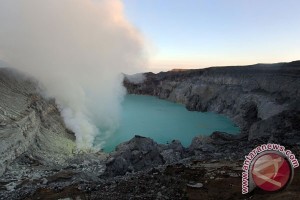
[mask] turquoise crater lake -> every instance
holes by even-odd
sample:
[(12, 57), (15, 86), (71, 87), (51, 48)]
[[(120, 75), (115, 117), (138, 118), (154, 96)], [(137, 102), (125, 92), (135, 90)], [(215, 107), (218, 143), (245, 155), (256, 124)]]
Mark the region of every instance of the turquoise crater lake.
[[(204, 113), (200, 112), (192, 112), (187, 110), (183, 105), (156, 98), (151, 96), (131, 95), (127, 95), (122, 104), (122, 110), (120, 126), (117, 131), (108, 138), (104, 146), (104, 151), (109, 152), (113, 150), (119, 144), (125, 141), (132, 139), (135, 135), (139, 135), (152, 138), (157, 142), (163, 144), (170, 143), (173, 139), (180, 140), (184, 147), (188, 147), (195, 136), (200, 135), (209, 135), (215, 131), (223, 131), (229, 133), (235, 134), (239, 132), (239, 128), (228, 118), (219, 114), (208, 112)], [(96, 138), (95, 143), (97, 143), (101, 138)]]

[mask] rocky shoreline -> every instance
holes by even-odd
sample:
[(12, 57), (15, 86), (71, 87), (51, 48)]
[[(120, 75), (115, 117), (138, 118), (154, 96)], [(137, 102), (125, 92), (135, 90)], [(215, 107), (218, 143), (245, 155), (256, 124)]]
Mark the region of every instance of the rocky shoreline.
[[(243, 157), (256, 145), (245, 140), (233, 139), (228, 135), (216, 132), (208, 138), (195, 138), (191, 147), (185, 150), (177, 140), (168, 145), (162, 145), (155, 143), (152, 139), (139, 136), (119, 145), (116, 151), (109, 155), (100, 153), (78, 154), (68, 161), (69, 165), (53, 168), (37, 163), (39, 161), (22, 156), (15, 160), (0, 181), (0, 199), (116, 199), (221, 199), (296, 199), (299, 195), (300, 171), (296, 168), (294, 180), (290, 187), (283, 192), (274, 194), (265, 193), (257, 189), (246, 195), (241, 194), (241, 180)], [(300, 154), (300, 148), (291, 149), (296, 155)]]
[(214, 132), (209, 137), (199, 136), (194, 138), (191, 145), (187, 148), (183, 147), (180, 142), (175, 140), (166, 145), (158, 144), (151, 139), (140, 136), (136, 136), (130, 140), (117, 146), (115, 151), (109, 154), (101, 152), (75, 152), (75, 135), (66, 128), (54, 100), (42, 98), (35, 83), (7, 69), (0, 69), (0, 199), (159, 199), (268, 199), (297, 198), (300, 194), (298, 187), (300, 183), (300, 171), (296, 170), (294, 180), (291, 186), (283, 192), (270, 195), (256, 190), (247, 195), (241, 195), (241, 169), (244, 158), (253, 148), (260, 144), (269, 142), (281, 144), (292, 150), (297, 157), (300, 155), (300, 93), (299, 89), (300, 81), (300, 61), (289, 63), (283, 63), (271, 65), (259, 65), (240, 67), (213, 68), (194, 70), (162, 72), (158, 74), (146, 73), (146, 78), (143, 83), (133, 83), (125, 78), (124, 84), (129, 93), (136, 94), (150, 95), (176, 102), (185, 104), (188, 110), (204, 111), (211, 111), (228, 115), (241, 129), (241, 134), (233, 135), (221, 132)]

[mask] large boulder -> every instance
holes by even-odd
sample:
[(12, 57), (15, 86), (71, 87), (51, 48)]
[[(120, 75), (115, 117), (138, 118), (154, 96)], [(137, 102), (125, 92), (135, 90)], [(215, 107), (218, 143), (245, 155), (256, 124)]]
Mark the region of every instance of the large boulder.
[(153, 166), (157, 166), (165, 163), (165, 161), (160, 153), (161, 149), (157, 143), (152, 140), (152, 139), (136, 135), (134, 138), (127, 142), (125, 142), (117, 146), (115, 151), (111, 153), (110, 158), (107, 163), (106, 175), (123, 175), (127, 172), (138, 171), (153, 167)]
[(190, 152), (195, 152), (193, 153), (198, 154), (200, 150), (200, 152), (213, 152), (217, 149), (216, 148), (212, 143), (213, 140), (208, 136), (203, 136), (199, 135), (201, 136), (194, 137), (190, 146), (189, 149)]
[(185, 148), (184, 148), (179, 140), (173, 140), (170, 144), (166, 145), (161, 145), (163, 150), (162, 149), (161, 154), (165, 162), (169, 164), (172, 163), (176, 162), (180, 160), (184, 157), (186, 152)]
[(115, 151), (111, 153), (106, 165), (106, 170), (105, 175), (112, 176), (119, 175), (123, 175), (129, 172), (134, 172), (143, 170), (158, 166), (164, 164), (169, 164), (177, 162), (185, 157), (187, 153), (186, 149), (182, 145), (179, 140), (174, 140), (169, 144), (158, 144), (150, 138), (140, 136), (136, 135), (132, 139), (117, 146)]

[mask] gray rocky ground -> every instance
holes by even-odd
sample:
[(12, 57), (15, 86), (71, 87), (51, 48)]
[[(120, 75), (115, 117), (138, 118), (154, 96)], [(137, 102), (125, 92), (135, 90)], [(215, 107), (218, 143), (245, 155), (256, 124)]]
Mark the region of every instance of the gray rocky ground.
[(146, 73), (146, 80), (142, 83), (132, 83), (125, 79), (124, 84), (129, 93), (152, 95), (172, 101), (185, 104), (188, 110), (207, 111), (213, 111), (227, 115), (241, 127), (241, 133), (237, 135), (231, 135), (220, 132), (215, 132), (209, 137), (198, 136), (193, 139), (192, 143), (188, 148), (184, 148), (178, 140), (166, 145), (158, 144), (151, 139), (138, 136), (117, 146), (115, 151), (109, 154), (101, 152), (75, 152), (75, 138), (73, 133), (66, 128), (54, 100), (42, 98), (35, 82), (19, 74), (8, 69), (0, 69), (0, 199), (188, 199), (295, 199), (299, 197), (300, 172), (296, 169), (294, 181), (291, 186), (283, 192), (274, 194), (267, 194), (257, 190), (247, 195), (241, 195), (241, 168), (244, 157), (257, 145), (268, 142), (277, 142), (289, 148), (299, 157), (300, 153), (300, 117), (299, 110), (300, 62), (292, 62), (273, 65), (258, 65), (242, 67), (213, 68), (197, 70), (177, 71), (156, 74)]

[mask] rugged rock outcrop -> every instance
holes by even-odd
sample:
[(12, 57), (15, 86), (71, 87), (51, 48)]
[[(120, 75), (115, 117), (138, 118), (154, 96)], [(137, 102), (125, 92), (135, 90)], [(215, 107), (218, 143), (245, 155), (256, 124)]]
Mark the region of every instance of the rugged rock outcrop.
[[(282, 141), (293, 144), (300, 144), (300, 140), (296, 139), (300, 136), (300, 130), (296, 122), (299, 118), (300, 102), (300, 61), (290, 62), (292, 63), (265, 64), (260, 64), (248, 66), (224, 67), (221, 68), (215, 67), (204, 69), (162, 72), (157, 74), (149, 73), (145, 73), (146, 78), (143, 83), (132, 83), (128, 79), (124, 78), (124, 84), (129, 94), (139, 94), (156, 96), (160, 98), (184, 104), (188, 110), (204, 111), (210, 111), (224, 114), (230, 117), (241, 129), (242, 134), (247, 134), (249, 140), (257, 139), (262, 136), (270, 138), (274, 136), (297, 138), (293, 141), (289, 140)], [(271, 122), (276, 119), (276, 124)]]
[(154, 167), (180, 163), (187, 163), (193, 160), (202, 161), (206, 161), (213, 160), (218, 161), (223, 160), (234, 161), (243, 160), (245, 155), (246, 155), (255, 147), (264, 142), (268, 142), (268, 139), (262, 137), (257, 140), (248, 141), (247, 137), (244, 135), (234, 135), (223, 132), (216, 131), (209, 136), (197, 136), (193, 138), (191, 145), (187, 148), (183, 147), (180, 141), (174, 140), (169, 144), (158, 144), (150, 138), (143, 137), (137, 135), (129, 141), (122, 143), (116, 147), (115, 151), (109, 154), (106, 164), (105, 173), (101, 176), (106, 177), (112, 177), (146, 170)]
[(175, 140), (167, 145), (158, 144), (150, 138), (148, 138), (136, 135), (134, 138), (127, 142), (122, 143), (116, 147), (116, 150), (110, 154), (106, 166), (106, 173), (103, 175), (109, 176), (124, 175), (128, 172), (135, 172), (147, 169), (161, 165), (173, 163), (177, 162), (187, 156), (187, 150), (183, 147), (179, 141)]

